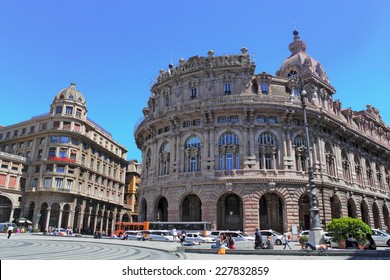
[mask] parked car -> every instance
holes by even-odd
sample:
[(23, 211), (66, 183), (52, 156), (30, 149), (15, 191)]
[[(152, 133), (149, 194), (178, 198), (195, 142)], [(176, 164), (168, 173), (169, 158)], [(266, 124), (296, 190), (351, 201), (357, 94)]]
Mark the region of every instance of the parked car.
[(185, 241), (193, 241), (201, 243), (211, 243), (215, 242), (215, 238), (207, 236), (201, 233), (188, 233), (187, 232)]
[(377, 246), (389, 246), (390, 248), (390, 234), (387, 233), (379, 229), (372, 229), (372, 237), (374, 240)]
[(66, 229), (62, 228), (53, 228), (50, 233), (50, 235), (65, 236), (66, 234)]
[(142, 238), (143, 234), (139, 231), (132, 230), (128, 230), (123, 234), (127, 234), (128, 237), (126, 238), (129, 240), (140, 240)]
[(262, 238), (263, 242), (266, 242), (268, 237), (269, 236), (273, 237), (272, 238), (273, 243), (276, 245), (280, 245), (282, 244), (282, 240), (283, 234), (280, 233), (276, 231), (272, 230), (260, 230), (261, 235), (262, 233)]
[(221, 233), (225, 233), (227, 235), (231, 235), (236, 242), (245, 241), (253, 241), (254, 243), (255, 238), (252, 236), (247, 235), (247, 234), (240, 231), (225, 231), (221, 230), (223, 231), (212, 231), (210, 235), (210, 236), (216, 240), (219, 236)]
[[(323, 233), (324, 243), (331, 244), (332, 236), (333, 235), (329, 232), (325, 231)], [(309, 230), (306, 230), (302, 231), (302, 232), (298, 234), (298, 239), (302, 236), (309, 236), (309, 232), (310, 232)]]
[(159, 241), (169, 241), (173, 242), (173, 235), (170, 231), (166, 230), (150, 230), (148, 236), (148, 240)]

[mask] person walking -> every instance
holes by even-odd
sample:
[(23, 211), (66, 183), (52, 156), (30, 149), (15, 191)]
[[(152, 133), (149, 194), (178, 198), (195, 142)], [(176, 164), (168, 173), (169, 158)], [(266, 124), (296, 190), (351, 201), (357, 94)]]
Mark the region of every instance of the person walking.
[(286, 248), (287, 245), (291, 251), (291, 249), (292, 249), (289, 243), (290, 239), (289, 237), (290, 237), (287, 231), (285, 231), (282, 238), (282, 241), (284, 245), (284, 249), (283, 247), (284, 251)]
[(13, 227), (11, 224), (8, 228), (8, 237), (6, 238), (10, 238), (13, 231)]
[(174, 227), (172, 230), (173, 239), (173, 243), (174, 241), (176, 244), (177, 240), (178, 234), (176, 229)]
[(256, 228), (255, 235), (255, 249), (261, 249), (262, 247), (263, 242), (262, 241), (262, 235), (258, 228)]

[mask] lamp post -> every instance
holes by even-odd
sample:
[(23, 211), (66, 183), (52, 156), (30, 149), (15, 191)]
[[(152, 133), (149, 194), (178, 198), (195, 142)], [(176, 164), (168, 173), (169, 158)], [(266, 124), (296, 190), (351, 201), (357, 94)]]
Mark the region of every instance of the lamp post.
[(315, 187), (313, 172), (312, 158), (311, 151), (309, 134), (308, 127), (306, 108), (306, 100), (305, 102), (306, 95), (306, 91), (303, 89), (300, 94), (301, 94), (301, 105), (303, 110), (304, 118), (304, 122), (306, 145), (307, 149), (308, 167), (309, 186), (310, 198), (310, 226), (309, 239), (312, 243), (316, 244), (320, 244), (323, 234), (322, 229), (320, 223), (318, 203)]

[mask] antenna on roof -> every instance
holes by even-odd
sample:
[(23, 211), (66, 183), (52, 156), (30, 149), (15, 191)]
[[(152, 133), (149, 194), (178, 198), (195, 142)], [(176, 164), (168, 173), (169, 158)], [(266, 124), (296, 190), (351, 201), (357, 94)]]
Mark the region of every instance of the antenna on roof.
[(293, 16), (294, 26), (294, 30), (296, 30), (297, 29), (296, 24), (295, 16)]

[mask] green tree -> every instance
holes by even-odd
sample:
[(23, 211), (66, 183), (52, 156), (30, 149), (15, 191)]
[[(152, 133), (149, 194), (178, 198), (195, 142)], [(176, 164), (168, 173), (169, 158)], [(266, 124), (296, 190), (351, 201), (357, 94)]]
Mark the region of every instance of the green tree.
[(327, 226), (328, 231), (332, 232), (332, 236), (334, 241), (338, 241), (347, 239), (349, 234), (350, 234), (357, 240), (359, 244), (364, 244), (366, 241), (366, 234), (372, 232), (370, 227), (360, 219), (356, 218), (344, 217), (343, 218), (333, 219)]

